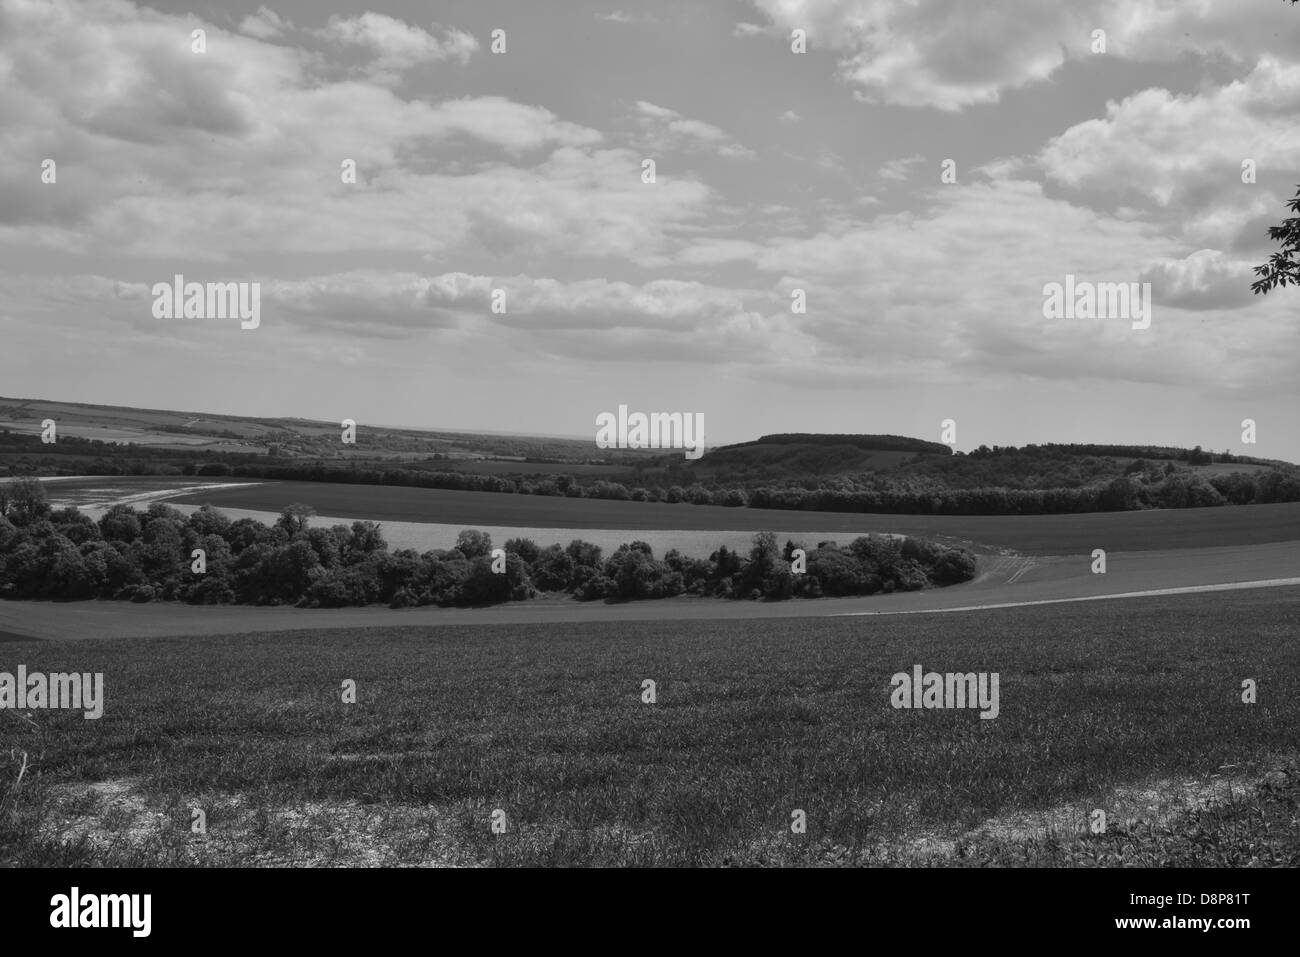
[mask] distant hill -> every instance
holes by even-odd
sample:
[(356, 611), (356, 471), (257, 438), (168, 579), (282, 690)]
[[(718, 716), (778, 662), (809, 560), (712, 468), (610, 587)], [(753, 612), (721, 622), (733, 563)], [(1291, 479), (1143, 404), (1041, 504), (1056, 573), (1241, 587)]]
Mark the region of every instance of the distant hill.
[(701, 477), (722, 475), (778, 478), (783, 477), (828, 476), (855, 472), (892, 470), (918, 455), (952, 456), (952, 450), (946, 445), (903, 436), (862, 434), (783, 433), (766, 435), (755, 440), (721, 447), (711, 451), (692, 465), (691, 472)]
[[(215, 461), (214, 456), (235, 456), (228, 461), (272, 459), (278, 462), (425, 462), (470, 463), (493, 460), (586, 467), (593, 461), (625, 470), (657, 458), (659, 451), (596, 449), (593, 439), (394, 427), (359, 421), (356, 444), (342, 445), (340, 422), (311, 420), (294, 417), (255, 417), (201, 412), (148, 409), (0, 396), (0, 441), (0, 467), (33, 454), (89, 457), (134, 455), (159, 462)], [(59, 444), (33, 446), (21, 439), (38, 436), (46, 419), (56, 422)]]
[(731, 449), (770, 445), (833, 446), (847, 446), (870, 451), (894, 451), (951, 455), (953, 450), (945, 444), (903, 436), (870, 434), (806, 433), (779, 433), (765, 435), (755, 440), (723, 447)]
[(953, 452), (947, 445), (897, 435), (785, 433), (766, 435), (755, 440), (721, 447), (710, 452), (685, 470), (698, 481), (751, 488), (766, 484), (851, 479), (914, 489), (968, 489), (991, 488), (1024, 489), (1075, 488), (1103, 483), (1122, 475), (1155, 473), (1169, 467), (1188, 469), (1207, 477), (1241, 471), (1254, 472), (1262, 468), (1292, 468), (1288, 463), (1246, 456), (1173, 447), (1106, 444), (1047, 444), (1018, 447), (981, 446), (968, 453)]
[[(356, 442), (344, 444), (339, 423), (99, 406), (72, 402), (0, 398), (0, 478), (15, 475), (192, 475), (267, 480), (333, 482), (583, 498), (827, 511), (945, 514), (1036, 514), (1300, 501), (1300, 469), (1285, 463), (1222, 452), (1149, 445), (1065, 444), (979, 447), (963, 454), (937, 442), (896, 435), (781, 433), (710, 450), (699, 460), (685, 460), (679, 451), (598, 449), (593, 440), (425, 430), (357, 423)], [(42, 423), (49, 418), (57, 424), (57, 442), (43, 442)]]

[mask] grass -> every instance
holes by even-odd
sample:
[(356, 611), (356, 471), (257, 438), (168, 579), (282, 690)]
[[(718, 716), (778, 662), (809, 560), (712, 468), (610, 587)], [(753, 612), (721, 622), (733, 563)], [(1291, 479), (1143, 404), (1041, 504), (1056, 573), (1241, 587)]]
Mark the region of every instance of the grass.
[[(1120, 840), (1133, 793), (1158, 794), (1167, 806), (1225, 780), (1241, 793), (1286, 762), (1300, 736), (1300, 591), (1205, 595), (883, 620), (813, 620), (454, 627), (242, 635), (215, 639), (150, 639), (0, 644), (0, 669), (103, 671), (107, 700), (104, 718), (88, 722), (75, 712), (0, 713), (0, 865), (406, 864), (527, 865), (926, 864), (1076, 862), (1109, 841), (1114, 853), (1098, 863), (1195, 861), (1189, 848)], [(938, 671), (999, 671), (1002, 716), (987, 722), (972, 711), (895, 711), (888, 704), (889, 677), (918, 663)], [(1294, 788), (1259, 819), (1240, 807), (1191, 821), (1163, 812), (1159, 821), (1184, 837), (1209, 827), (1243, 858), (1296, 864)], [(1117, 825), (1109, 835), (1082, 837), (1088, 808), (1110, 808)], [(1042, 835), (1014, 823), (1066, 820), (1058, 850), (1042, 850)], [(1241, 705), (1238, 688), (1246, 676), (1259, 681), (1259, 704)], [(190, 834), (193, 807), (208, 814), (206, 837)], [(340, 682), (357, 681), (358, 704), (341, 704)], [(645, 678), (657, 681), (657, 704), (640, 701)], [(807, 834), (790, 833), (795, 808), (807, 813)], [(488, 828), (495, 808), (507, 815), (504, 835)]]

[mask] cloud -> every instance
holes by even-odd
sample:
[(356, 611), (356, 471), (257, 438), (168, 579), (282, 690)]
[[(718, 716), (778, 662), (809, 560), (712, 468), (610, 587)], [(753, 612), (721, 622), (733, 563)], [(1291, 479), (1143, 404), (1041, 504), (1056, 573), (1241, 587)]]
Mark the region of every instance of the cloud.
[(1202, 249), (1180, 260), (1162, 259), (1142, 273), (1138, 280), (1152, 283), (1152, 294), (1157, 304), (1198, 311), (1238, 308), (1250, 304), (1253, 296), (1250, 287), (1255, 278), (1252, 264), (1230, 259), (1220, 250)]
[(599, 131), (560, 120), (549, 110), (539, 107), (522, 105), (500, 96), (485, 96), (443, 102), (431, 110), (429, 129), (439, 135), (462, 135), (496, 145), (515, 153), (546, 147), (594, 145), (603, 139)]
[(772, 25), (767, 26), (746, 22), (737, 23), (733, 31), (733, 36), (738, 37), (773, 36), (780, 35), (780, 30), (776, 27)]
[[(7, 95), (0, 99), (0, 245), (117, 259), (129, 256), (216, 262), (268, 255), (387, 252), (405, 255), (514, 256), (525, 269), (530, 258), (555, 254), (639, 260), (664, 254), (672, 232), (709, 214), (713, 192), (690, 174), (676, 175), (650, 189), (640, 182), (640, 152), (602, 148), (599, 131), (563, 120), (547, 109), (492, 95), (438, 102), (406, 98), (387, 86), (357, 79), (332, 80), (317, 73), (319, 55), (208, 26), (208, 54), (196, 57), (177, 36), (189, 37), (190, 21), (112, 0), (88, 6), (57, 0), (37, 5), (0, 0), (0, 64)], [(58, 185), (31, 190), (32, 157), (58, 159)], [(358, 183), (344, 185), (339, 172), (345, 158), (356, 161)]]
[(905, 181), (909, 176), (913, 167), (924, 162), (926, 157), (918, 155), (892, 160), (888, 162), (878, 170), (878, 175), (885, 179), (893, 181)]
[[(863, 363), (905, 378), (942, 372), (951, 381), (979, 382), (989, 377), (1187, 385), (1222, 394), (1300, 375), (1300, 355), (1288, 350), (1260, 350), (1256, 344), (1282, 321), (1288, 304), (1265, 303), (1249, 296), (1246, 268), (1211, 250), (1191, 255), (1184, 261), (1168, 259), (1169, 237), (1143, 221), (1126, 222), (1045, 194), (1042, 185), (1025, 179), (966, 184), (961, 190), (936, 187), (923, 194), (927, 209), (878, 215), (868, 223), (845, 218), (808, 237), (773, 237), (760, 242), (699, 238), (678, 255), (683, 264), (743, 264), (770, 277), (776, 294), (786, 302), (792, 288), (806, 290), (808, 315), (787, 320), (812, 353), (793, 352), (772, 375), (805, 385), (817, 380), (811, 369), (821, 367), (827, 381)], [(1090, 281), (1153, 281), (1155, 314), (1151, 329), (1135, 334), (1127, 321), (1043, 319), (1043, 286), (1068, 274)]]
[(627, 13), (620, 9), (607, 13), (595, 13), (597, 19), (619, 24), (628, 25), (640, 23), (650, 23), (655, 22), (654, 18), (648, 14), (634, 15)]
[[(1295, 155), (1300, 151), (1300, 129), (1293, 120), (1300, 107), (1300, 65), (1264, 56), (1244, 78), (1190, 95), (1175, 95), (1164, 89), (1146, 89), (1107, 104), (1105, 116), (1079, 123), (1049, 141), (1037, 158), (1048, 178), (1066, 187), (1144, 204), (1148, 216), (1179, 223), (1188, 241), (1217, 244), (1249, 228), (1257, 236), (1260, 218), (1281, 204), (1265, 185), (1271, 181), (1286, 188), (1294, 178)], [(1256, 163), (1258, 185), (1242, 183), (1242, 162), (1248, 158)]]
[(790, 123), (794, 123), (799, 122), (800, 118), (799, 114), (792, 110), (787, 110), (778, 117), (781, 122)]
[(652, 148), (665, 151), (680, 150), (696, 150), (713, 152), (723, 157), (737, 159), (755, 159), (756, 153), (733, 141), (729, 134), (715, 125), (685, 117), (679, 112), (644, 101), (637, 101), (636, 106), (643, 135)]
[(382, 14), (367, 12), (357, 17), (331, 16), (324, 27), (316, 31), (316, 35), (339, 46), (354, 48), (369, 54), (373, 58), (363, 67), (372, 78), (389, 82), (399, 74), (418, 65), (453, 60), (464, 65), (479, 48), (478, 41), (468, 32), (433, 24), (433, 33)]
[(261, 6), (256, 12), (245, 17), (240, 23), (238, 28), (240, 32), (252, 37), (263, 40), (269, 40), (283, 36), (294, 28), (292, 23), (282, 18), (272, 10), (265, 6)]
[[(1161, 0), (1079, 0), (1071, 3), (1026, 5), (1016, 0), (987, 0), (976, 4), (950, 0), (922, 5), (912, 0), (753, 0), (775, 34), (786, 35), (793, 28), (806, 29), (811, 47), (833, 50), (839, 58), (839, 74), (864, 101), (954, 111), (974, 105), (998, 102), (1005, 92), (1045, 81), (1067, 62), (1105, 56), (1147, 63), (1171, 63), (1190, 55), (1252, 61), (1261, 54), (1290, 55), (1300, 41), (1300, 18), (1282, 6), (1247, 17), (1231, 4), (1202, 2), (1174, 4)], [(1092, 30), (1106, 29), (1107, 53), (1091, 53)], [(761, 25), (738, 25), (737, 35), (754, 35), (768, 32)]]

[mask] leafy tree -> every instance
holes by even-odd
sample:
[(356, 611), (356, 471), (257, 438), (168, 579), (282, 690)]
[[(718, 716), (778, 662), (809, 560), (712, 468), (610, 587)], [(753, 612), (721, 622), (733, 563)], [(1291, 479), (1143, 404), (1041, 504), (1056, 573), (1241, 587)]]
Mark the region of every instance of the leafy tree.
[(572, 580), (575, 567), (574, 559), (557, 543), (541, 551), (536, 559), (531, 563), (533, 584), (541, 591), (563, 591), (568, 589)]
[(201, 536), (207, 536), (214, 535), (223, 536), (231, 524), (230, 520), (222, 513), (209, 505), (204, 505), (189, 516), (188, 526)]
[(4, 490), (3, 497), (4, 514), (16, 525), (27, 525), (48, 515), (51, 511), (43, 485), (38, 479), (32, 476), (22, 476), (11, 481)]
[(492, 542), (490, 534), (479, 530), (467, 529), (459, 532), (454, 549), (459, 551), (467, 558), (471, 560), (488, 555), (492, 549)]
[(566, 552), (573, 562), (575, 566), (600, 567), (602, 560), (602, 549), (598, 546), (582, 540), (576, 539), (571, 541), (566, 548)]
[(514, 538), (506, 541), (503, 549), (508, 553), (516, 553), (526, 563), (531, 566), (537, 559), (542, 551), (535, 541), (525, 538)]
[(294, 503), (286, 506), (282, 509), (274, 526), (282, 529), (292, 538), (307, 531), (310, 518), (316, 514), (315, 509), (309, 505), (298, 503)]
[(1297, 215), (1284, 220), (1280, 225), (1269, 228), (1269, 239), (1281, 243), (1280, 250), (1272, 254), (1268, 263), (1255, 267), (1254, 272), (1260, 278), (1251, 284), (1254, 294), (1266, 294), (1276, 286), (1300, 285), (1300, 187), (1297, 187), (1297, 194), (1288, 204), (1288, 208)]

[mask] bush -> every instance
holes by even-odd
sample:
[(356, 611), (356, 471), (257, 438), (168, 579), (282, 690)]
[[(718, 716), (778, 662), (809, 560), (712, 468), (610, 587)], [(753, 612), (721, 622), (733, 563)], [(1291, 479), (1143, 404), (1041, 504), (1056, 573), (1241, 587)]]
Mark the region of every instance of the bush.
[(602, 575), (597, 575), (584, 582), (578, 594), (582, 601), (591, 601), (615, 597), (618, 593), (618, 585), (612, 580)]
[(819, 581), (823, 594), (834, 596), (846, 596), (866, 594), (868, 585), (867, 573), (863, 565), (850, 554), (837, 549), (819, 548), (809, 554), (807, 575)]
[(571, 584), (575, 567), (574, 561), (564, 549), (557, 544), (542, 550), (531, 565), (531, 578), (536, 588), (541, 591), (553, 592), (567, 590)]
[(964, 549), (949, 548), (945, 550), (934, 564), (930, 577), (935, 584), (944, 586), (962, 583), (974, 579), (976, 572), (976, 560), (974, 555)]
[(396, 591), (389, 603), (389, 607), (394, 608), (403, 608), (412, 606), (417, 604), (417, 596), (408, 588), (404, 586)]

